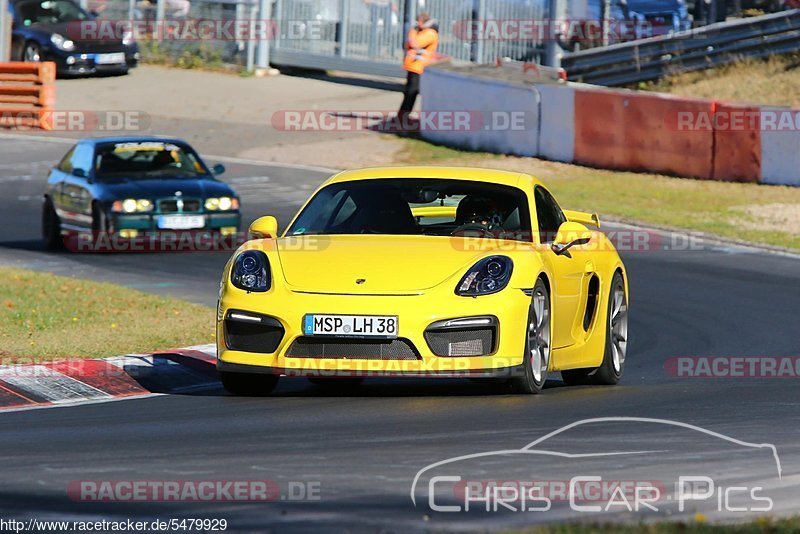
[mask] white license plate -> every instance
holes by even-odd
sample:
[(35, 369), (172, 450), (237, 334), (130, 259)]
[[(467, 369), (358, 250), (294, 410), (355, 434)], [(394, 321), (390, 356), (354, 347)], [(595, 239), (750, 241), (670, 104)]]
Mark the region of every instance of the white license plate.
[(125, 53), (107, 53), (105, 54), (97, 54), (95, 57), (95, 63), (100, 65), (115, 64), (120, 64), (125, 63)]
[(398, 331), (398, 316), (331, 315), (317, 314), (306, 314), (303, 321), (303, 333), (307, 336), (369, 337), (376, 338), (396, 338)]
[(186, 216), (178, 215), (176, 216), (161, 216), (158, 220), (158, 227), (161, 229), (172, 229), (176, 230), (197, 229), (205, 227), (205, 216)]

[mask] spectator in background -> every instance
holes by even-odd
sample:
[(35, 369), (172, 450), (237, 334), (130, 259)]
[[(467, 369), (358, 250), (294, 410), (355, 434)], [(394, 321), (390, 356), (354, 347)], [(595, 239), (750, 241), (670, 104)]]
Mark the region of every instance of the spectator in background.
[(435, 55), (438, 44), (438, 22), (425, 12), (420, 12), (417, 18), (417, 25), (409, 31), (407, 40), (405, 44), (406, 53), (402, 67), (407, 71), (407, 79), (403, 100), (398, 113), (398, 117), (405, 118), (412, 110), (419, 92), (420, 77), (427, 65), (431, 63)]

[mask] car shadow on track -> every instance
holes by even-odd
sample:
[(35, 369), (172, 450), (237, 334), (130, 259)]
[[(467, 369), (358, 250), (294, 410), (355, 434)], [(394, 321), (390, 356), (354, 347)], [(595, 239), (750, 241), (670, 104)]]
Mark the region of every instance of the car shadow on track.
[[(368, 379), (358, 386), (344, 380), (337, 382), (335, 378), (325, 385), (311, 383), (308, 379), (301, 377), (282, 377), (278, 386), (269, 396), (274, 397), (404, 397), (427, 396), (492, 396), (513, 394), (507, 383), (490, 380), (483, 380), (427, 378), (378, 378)], [(122, 369), (142, 387), (153, 393), (196, 396), (233, 396), (222, 388), (213, 360), (209, 358), (198, 358), (177, 353), (156, 353), (143, 358), (129, 357)], [(545, 385), (545, 392), (565, 386), (560, 380), (549, 380)]]

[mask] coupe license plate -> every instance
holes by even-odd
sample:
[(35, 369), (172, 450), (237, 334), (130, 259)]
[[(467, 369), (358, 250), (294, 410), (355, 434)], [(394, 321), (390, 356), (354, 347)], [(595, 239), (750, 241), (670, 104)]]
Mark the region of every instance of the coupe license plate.
[(204, 216), (161, 216), (158, 220), (158, 227), (161, 229), (165, 229), (182, 230), (203, 228), (205, 225), (205, 220)]
[(101, 65), (116, 64), (120, 64), (125, 63), (125, 53), (107, 53), (105, 54), (97, 54), (95, 57), (95, 63)]
[(314, 314), (308, 314), (304, 316), (303, 329), (304, 335), (309, 336), (365, 337), (374, 338), (396, 338), (398, 331), (398, 316), (331, 315)]

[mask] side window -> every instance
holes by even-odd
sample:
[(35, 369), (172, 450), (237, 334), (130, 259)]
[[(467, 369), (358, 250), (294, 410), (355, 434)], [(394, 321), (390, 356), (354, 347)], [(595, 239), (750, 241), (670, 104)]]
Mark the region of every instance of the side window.
[(566, 219), (562, 211), (552, 196), (547, 190), (540, 186), (536, 186), (534, 192), (540, 242), (543, 243), (552, 243), (559, 227)]
[(92, 168), (92, 164), (94, 148), (90, 145), (86, 144), (77, 144), (70, 159), (71, 170), (70, 173), (76, 176), (88, 177)]
[(76, 147), (72, 147), (62, 159), (58, 166), (57, 165), (58, 170), (62, 172), (72, 174), (72, 157)]

